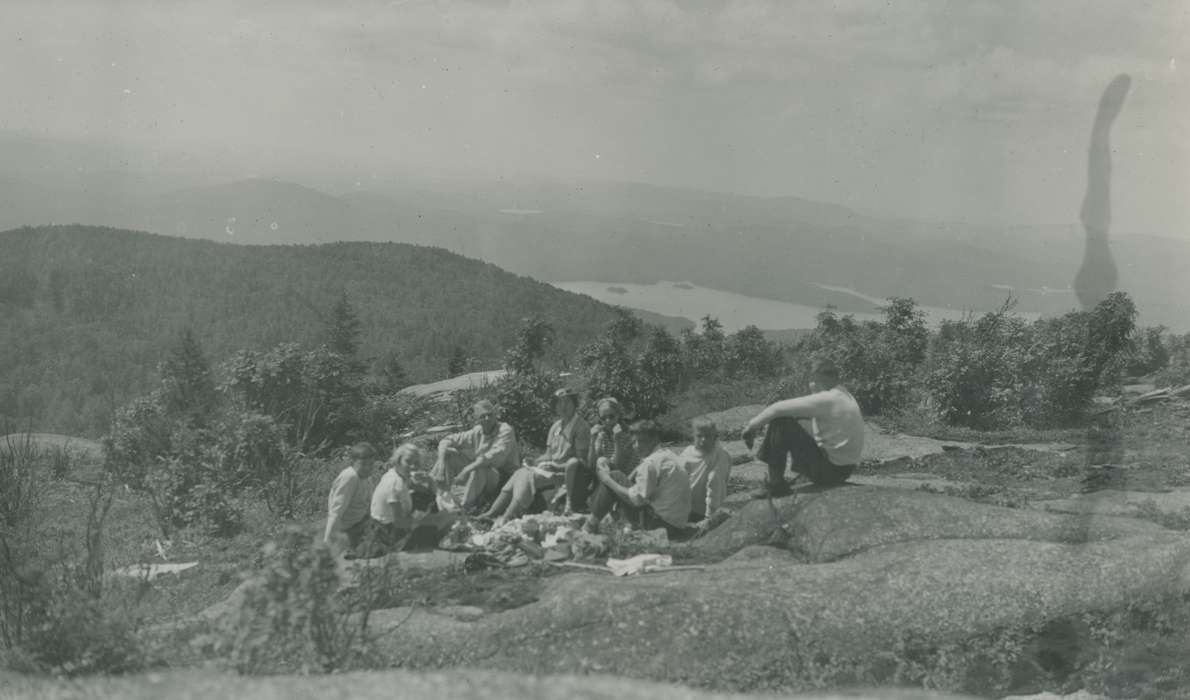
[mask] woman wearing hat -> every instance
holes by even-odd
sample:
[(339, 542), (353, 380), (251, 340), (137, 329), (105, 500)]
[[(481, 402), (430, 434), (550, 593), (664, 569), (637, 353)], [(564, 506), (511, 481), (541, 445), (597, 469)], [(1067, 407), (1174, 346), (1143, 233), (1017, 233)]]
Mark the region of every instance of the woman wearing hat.
[(515, 472), (490, 508), (480, 517), (497, 521), (497, 525), (525, 514), (532, 505), (535, 497), (542, 490), (563, 486), (567, 471), (577, 468), (587, 456), (589, 448), (590, 427), (578, 414), (578, 393), (569, 387), (555, 391), (554, 406), (558, 420), (553, 423), (548, 433), (546, 450), (533, 465), (527, 463)]

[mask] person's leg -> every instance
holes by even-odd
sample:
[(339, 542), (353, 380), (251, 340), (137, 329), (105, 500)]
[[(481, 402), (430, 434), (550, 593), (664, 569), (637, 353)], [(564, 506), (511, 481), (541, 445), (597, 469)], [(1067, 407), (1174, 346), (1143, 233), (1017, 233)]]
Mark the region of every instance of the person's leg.
[[(599, 523), (618, 506), (622, 505), (616, 494), (604, 484), (600, 484), (590, 500), (590, 511), (585, 528), (589, 531), (596, 531)], [(621, 472), (613, 471), (610, 476), (618, 483), (622, 484), (628, 480)]]
[(765, 487), (752, 495), (756, 497), (784, 496), (791, 492), (785, 476), (788, 459), (793, 452), (805, 453), (804, 441), (808, 439), (813, 444), (813, 439), (801, 426), (796, 419), (785, 417), (778, 417), (769, 422), (756, 454), (756, 458), (768, 465), (768, 474)]
[(474, 470), (466, 482), (463, 500), (464, 511), (471, 512), (482, 507), (482, 503), (489, 501), (498, 493), (496, 488), (499, 478), (498, 472), (491, 468), (484, 467)]
[(491, 506), (480, 517), (488, 519), (493, 519), (503, 515), (511, 503), (513, 495), (513, 487), (512, 483), (513, 479), (509, 479), (508, 481), (500, 491)]
[(506, 520), (516, 519), (528, 513), (533, 505), (539, 489), (545, 489), (554, 484), (558, 480), (540, 476), (528, 469), (522, 469), (510, 479), (509, 484), (512, 494), (511, 501), (504, 515)]
[(440, 491), (449, 491), (453, 486), (454, 479), (458, 474), (470, 461), (469, 456), (451, 448), (444, 454), (440, 453), (434, 465), (431, 469), (430, 474), (436, 488)]
[(568, 467), (566, 474), (565, 484), (567, 495), (567, 507), (572, 512), (586, 512), (592, 484), (594, 480), (594, 474), (583, 465), (575, 463)]

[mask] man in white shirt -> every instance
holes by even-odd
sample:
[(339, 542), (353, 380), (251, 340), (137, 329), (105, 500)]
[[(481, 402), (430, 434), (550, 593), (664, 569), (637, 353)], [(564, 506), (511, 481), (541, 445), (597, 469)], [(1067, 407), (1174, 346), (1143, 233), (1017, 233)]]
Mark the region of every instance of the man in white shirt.
[[(464, 487), (462, 507), (465, 511), (475, 512), (481, 509), (481, 504), (490, 500), (496, 496), (502, 483), (520, 466), (519, 446), (514, 429), (508, 424), (499, 420), (499, 408), (487, 399), (476, 402), (472, 409), (475, 425), (472, 429), (444, 437), (439, 443), (437, 460), (430, 472), (439, 493), (448, 492), (456, 485)], [(445, 508), (446, 504), (441, 499), (438, 506)]]
[[(771, 404), (748, 423), (742, 436), (751, 450), (755, 436), (761, 428), (767, 426), (764, 437), (755, 456), (768, 465), (768, 479), (764, 488), (752, 495), (757, 498), (780, 497), (792, 493), (784, 475), (788, 457), (792, 471), (808, 478), (813, 484), (827, 486), (841, 484), (849, 478), (860, 460), (863, 449), (865, 426), (859, 405), (849, 391), (840, 384), (839, 370), (831, 361), (819, 361), (814, 364), (810, 386), (812, 394)], [(807, 431), (799, 422), (799, 418), (811, 420), (811, 430)]]
[(594, 494), (590, 514), (584, 526), (585, 531), (596, 533), (603, 518), (617, 510), (635, 527), (648, 530), (664, 527), (672, 538), (685, 536), (691, 508), (690, 479), (684, 468), (673, 453), (661, 446), (659, 425), (654, 420), (640, 420), (631, 426), (635, 453), (644, 457), (630, 477), (618, 471), (613, 471), (607, 457), (597, 458), (596, 473), (601, 485)]

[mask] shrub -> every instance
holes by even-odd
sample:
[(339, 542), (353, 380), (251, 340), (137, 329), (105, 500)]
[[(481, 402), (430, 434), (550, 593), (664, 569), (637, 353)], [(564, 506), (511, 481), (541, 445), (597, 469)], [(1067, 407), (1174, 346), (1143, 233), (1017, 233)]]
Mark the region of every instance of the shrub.
[(289, 528), (278, 541), (266, 545), (264, 567), (254, 584), (248, 588), (233, 625), (222, 642), (221, 649), (233, 667), (241, 673), (330, 672), (370, 666), (374, 651), (367, 629), (369, 600), (357, 598), (353, 600), (339, 594), (339, 583), (334, 556), (324, 544), (312, 542), (309, 535), (298, 528)]
[(233, 398), (240, 410), (268, 415), (285, 428), (287, 442), (306, 454), (314, 454), (325, 447), (345, 444), (351, 440), (350, 432), (362, 401), (362, 377), (354, 360), (334, 352), (325, 346), (309, 349), (287, 342), (267, 352), (241, 351), (223, 366), (227, 378), (221, 388)]
[(29, 432), (18, 434), (7, 432), (7, 426), (3, 426), (6, 436), (0, 443), (0, 532), (13, 529), (28, 522), (41, 499), (44, 483), (38, 467), (40, 453)]
[(554, 420), (553, 407), (553, 394), (560, 384), (554, 375), (534, 369), (526, 372), (511, 372), (496, 383), (495, 388), (496, 401), (502, 408), (501, 419), (516, 428), (518, 438), (538, 446), (544, 445), (550, 427)]
[(70, 676), (99, 673), (120, 673), (140, 670), (146, 666), (145, 653), (138, 640), (139, 620), (105, 597), (103, 545), (104, 526), (112, 501), (114, 483), (107, 481), (97, 482), (88, 499), (89, 508), (80, 550), (70, 550), (60, 547), (56, 556), (48, 555), (30, 538), (17, 539), (0, 529), (0, 664), (18, 671)]
[(1167, 342), (1169, 357), (1165, 367), (1158, 372), (1154, 381), (1160, 386), (1182, 386), (1190, 383), (1190, 333), (1179, 336), (1175, 335), (1170, 337)]
[(854, 395), (866, 414), (880, 414), (905, 407), (913, 394), (926, 353), (929, 335), (924, 320), (924, 314), (911, 299), (893, 297), (884, 309), (885, 321), (857, 323), (851, 315), (839, 317), (830, 309), (820, 313), (815, 331), (799, 345), (799, 349), (812, 360), (821, 358), (833, 360), (840, 369), (844, 383)]

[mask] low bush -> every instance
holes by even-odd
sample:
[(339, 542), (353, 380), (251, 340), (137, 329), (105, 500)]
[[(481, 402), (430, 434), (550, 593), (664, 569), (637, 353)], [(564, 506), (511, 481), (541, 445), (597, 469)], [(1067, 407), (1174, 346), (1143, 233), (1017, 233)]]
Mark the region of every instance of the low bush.
[[(373, 644), (367, 627), (371, 601), (368, 594), (342, 595), (334, 555), (323, 543), (314, 543), (308, 532), (291, 527), (276, 541), (265, 547), (263, 569), (248, 590), (236, 615), (218, 648), (233, 668), (247, 674), (282, 673), (323, 673), (371, 667), (375, 664)], [(377, 584), (375, 591), (385, 588)]]
[(111, 599), (104, 584), (104, 527), (112, 501), (114, 483), (103, 481), (93, 484), (82, 541), (69, 548), (61, 542), (58, 551), (49, 555), (39, 541), (12, 538), (10, 531), (0, 529), (0, 665), (20, 672), (72, 676), (100, 673), (112, 674), (138, 671), (151, 664), (138, 638), (140, 620), (134, 611)]

